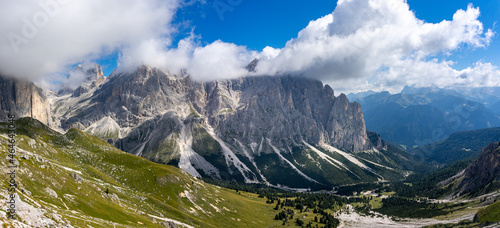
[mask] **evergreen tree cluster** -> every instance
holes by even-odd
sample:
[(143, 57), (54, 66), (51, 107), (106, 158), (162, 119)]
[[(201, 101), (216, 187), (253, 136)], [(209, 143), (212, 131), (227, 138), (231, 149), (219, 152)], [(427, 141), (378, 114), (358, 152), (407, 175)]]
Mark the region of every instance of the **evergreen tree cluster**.
[[(274, 209), (281, 211), (275, 215), (275, 220), (281, 220), (285, 223), (294, 219), (294, 209), (301, 213), (304, 212), (311, 212), (316, 215), (314, 219), (315, 224), (325, 224), (321, 227), (337, 227), (341, 222), (332, 215), (333, 214), (327, 212), (327, 210), (335, 210), (348, 204), (356, 202), (363, 202), (368, 204), (369, 198), (348, 198), (336, 196), (329, 194), (292, 193), (288, 193), (284, 194), (270, 195), (267, 201), (269, 203), (273, 202), (272, 204), (276, 203)], [(318, 227), (313, 225), (313, 220), (306, 224), (304, 221), (296, 217), (294, 223), (299, 226), (306, 227)], [(291, 198), (280, 198), (284, 196)]]
[(466, 203), (446, 204), (430, 203), (425, 199), (411, 199), (400, 197), (392, 197), (381, 200), (383, 204), (382, 208), (375, 210), (381, 213), (386, 215), (393, 216), (411, 218), (427, 218), (436, 216), (445, 215), (453, 211), (458, 208), (462, 207), (466, 207)]

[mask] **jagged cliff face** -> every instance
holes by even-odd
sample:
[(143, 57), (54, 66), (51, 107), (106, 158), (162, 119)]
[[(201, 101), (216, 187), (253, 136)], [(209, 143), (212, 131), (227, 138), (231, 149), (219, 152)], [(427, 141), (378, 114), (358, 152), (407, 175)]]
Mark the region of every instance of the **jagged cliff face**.
[(461, 195), (469, 193), (475, 194), (482, 193), (486, 193), (500, 187), (500, 143), (493, 143), (482, 149), (481, 153), (477, 159), (459, 175), (458, 175), (453, 178), (457, 181), (455, 185), (455, 194)]
[(50, 110), (46, 95), (43, 90), (35, 85), (34, 83), (0, 76), (0, 121), (7, 121), (9, 112), (14, 114), (18, 117), (31, 117), (39, 120), (45, 124), (50, 125)]
[[(70, 94), (74, 97), (78, 97), (85, 93), (89, 92), (91, 90), (96, 88), (103, 83), (107, 79), (103, 75), (102, 69), (100, 65), (92, 63), (85, 64), (81, 64), (77, 66), (69, 73), (67, 82), (63, 83), (63, 89), (60, 90), (58, 94), (61, 95), (65, 95)], [(74, 83), (78, 83), (75, 87)]]
[(195, 112), (205, 117), (207, 122), (224, 138), (229, 138), (231, 134), (246, 135), (242, 142), (261, 140), (263, 138), (299, 142), (303, 140), (319, 143), (320, 141), (352, 151), (370, 150), (370, 145), (367, 139), (361, 107), (358, 103), (350, 103), (343, 94), (336, 99), (333, 91), (328, 85), (324, 87), (321, 82), (301, 78), (285, 77), (255, 77), (205, 83), (196, 83), (187, 78), (181, 78), (170, 75), (157, 69), (143, 67), (135, 72), (112, 75), (104, 85), (93, 94), (90, 110), (79, 109), (65, 114), (68, 118), (63, 121), (63, 129), (78, 122), (87, 127), (105, 117), (113, 118), (121, 128), (136, 127), (144, 121), (173, 110), (182, 119), (186, 119), (191, 113)]
[[(103, 72), (102, 69), (100, 65), (95, 64), (95, 65), (88, 67), (84, 68), (80, 65), (76, 67), (73, 71), (74, 72), (78, 72), (78, 73), (86, 75), (86, 77), (83, 82), (78, 88), (74, 90), (72, 96), (77, 97), (93, 89), (94, 88), (96, 88), (106, 80), (107, 79), (103, 76)], [(71, 75), (70, 73), (69, 79), (71, 80)]]
[(249, 144), (253, 142), (258, 142), (264, 139), (270, 139), (281, 147), (299, 142), (303, 140), (313, 142), (317, 144), (321, 142), (354, 151), (361, 151), (370, 149), (366, 133), (362, 111), (359, 103), (350, 103), (343, 94), (336, 98), (333, 91), (328, 85), (324, 87), (321, 82), (302, 78), (286, 77), (254, 77), (228, 81), (213, 82), (205, 85), (202, 91), (203, 97), (194, 100), (195, 108), (204, 115), (208, 117), (209, 124), (219, 131), (223, 139), (230, 140), (233, 135), (245, 135), (240, 142)]
[(60, 126), (64, 129), (75, 127), (108, 140), (124, 151), (142, 156), (152, 161), (176, 165), (195, 176), (244, 181), (250, 183), (280, 184), (294, 187), (319, 186), (360, 181), (372, 181), (400, 175), (394, 168), (368, 162), (356, 155), (362, 153), (380, 153), (373, 150), (367, 136), (361, 106), (357, 103), (350, 103), (343, 94), (336, 98), (332, 89), (318, 81), (293, 77), (252, 77), (203, 83), (194, 82), (188, 77), (174, 76), (157, 69), (144, 66), (133, 72), (114, 73), (102, 84), (78, 96), (58, 100), (53, 111), (55, 118), (60, 119)]

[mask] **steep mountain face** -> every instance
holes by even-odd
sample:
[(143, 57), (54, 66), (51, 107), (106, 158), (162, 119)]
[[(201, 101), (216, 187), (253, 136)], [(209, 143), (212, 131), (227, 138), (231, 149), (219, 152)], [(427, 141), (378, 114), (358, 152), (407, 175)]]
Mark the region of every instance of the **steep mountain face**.
[(18, 117), (30, 117), (35, 118), (46, 124), (50, 124), (51, 119), (50, 116), (50, 105), (44, 92), (41, 88), (37, 87), (34, 83), (0, 76), (0, 121), (6, 121), (9, 113), (13, 113)]
[(500, 117), (482, 104), (465, 98), (454, 92), (450, 92), (439, 90), (418, 90), (406, 88), (401, 94), (392, 95), (387, 92), (373, 94), (363, 98), (358, 98), (356, 101), (360, 102), (364, 110), (366, 125), (369, 130), (377, 132), (385, 139), (392, 142), (407, 146), (419, 146), (430, 143), (439, 141), (446, 138), (452, 133), (460, 131), (466, 131), (500, 126)]
[(455, 195), (487, 193), (497, 189), (500, 187), (500, 143), (493, 143), (482, 149), (481, 153), (477, 159), (468, 167), (462, 172), (456, 175), (456, 176), (442, 184), (452, 183)]
[(394, 166), (390, 167), (366, 160), (356, 154), (376, 153), (382, 158), (384, 151), (374, 150), (367, 136), (361, 106), (357, 103), (350, 103), (344, 94), (336, 98), (332, 89), (318, 81), (293, 77), (252, 77), (203, 83), (194, 82), (188, 77), (171, 75), (158, 69), (143, 66), (133, 72), (114, 72), (103, 84), (82, 94), (68, 98), (59, 98), (53, 110), (54, 117), (59, 119), (61, 129), (76, 127), (94, 135), (107, 139), (123, 150), (156, 162), (176, 165), (195, 176), (244, 181), (248, 183), (263, 183), (293, 187), (325, 186), (360, 181), (374, 181), (385, 178), (399, 177), (401, 173)]
[(473, 101), (478, 102), (484, 105), (490, 109), (498, 115), (500, 115), (500, 87), (463, 87), (445, 88), (425, 87), (421, 88), (411, 87), (405, 87), (402, 91), (402, 93), (409, 94), (422, 94), (429, 93), (442, 92), (465, 98)]
[[(304, 140), (316, 143), (322, 142), (355, 152), (371, 149), (367, 138), (361, 106), (357, 103), (350, 103), (343, 94), (336, 98), (332, 90), (328, 85), (324, 87), (321, 82), (299, 78), (285, 77), (255, 77), (232, 81), (211, 83), (205, 86), (205, 93), (208, 98), (204, 103), (195, 105), (195, 109), (200, 110), (202, 115), (207, 116), (209, 124), (219, 131), (222, 136), (231, 135), (233, 131), (237, 135), (248, 134), (239, 141), (246, 144), (260, 141), (264, 138), (269, 139), (280, 147)], [(219, 115), (225, 111), (229, 115)], [(231, 140), (228, 136), (222, 139)]]

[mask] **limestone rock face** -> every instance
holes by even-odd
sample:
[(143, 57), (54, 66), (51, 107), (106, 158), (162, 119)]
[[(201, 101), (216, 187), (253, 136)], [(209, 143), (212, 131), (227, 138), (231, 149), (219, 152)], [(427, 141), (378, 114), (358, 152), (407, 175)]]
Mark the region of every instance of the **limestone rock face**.
[(203, 107), (199, 111), (208, 118), (209, 123), (220, 132), (223, 139), (230, 140), (238, 135), (246, 137), (238, 137), (239, 141), (245, 143), (257, 142), (264, 138), (277, 142), (277, 146), (282, 147), (288, 144), (292, 144), (303, 140), (318, 143), (323, 142), (352, 151), (359, 151), (371, 149), (367, 138), (361, 106), (356, 103), (350, 103), (343, 94), (336, 98), (332, 89), (328, 85), (324, 86), (321, 82), (303, 78), (291, 77), (251, 77), (234, 80), (213, 82), (205, 85), (205, 91), (200, 91), (208, 97), (204, 103), (194, 100), (198, 107)]
[(50, 110), (46, 95), (43, 90), (35, 85), (34, 83), (0, 76), (0, 121), (6, 121), (8, 118), (8, 113), (10, 112), (16, 115), (17, 118), (22, 117), (31, 117), (37, 119), (45, 124), (50, 125)]
[(315, 80), (293, 77), (253, 77), (204, 83), (196, 83), (187, 78), (181, 78), (170, 75), (158, 69), (143, 66), (134, 72), (112, 75), (104, 85), (93, 94), (91, 107), (79, 110), (77, 114), (67, 120), (63, 128), (79, 123), (86, 127), (108, 116), (114, 119), (123, 128), (130, 127), (135, 128), (147, 120), (172, 111), (182, 120), (187, 118), (193, 111), (203, 116), (223, 139), (230, 140), (236, 137), (241, 142), (250, 143), (266, 138), (278, 142), (279, 146), (304, 140), (316, 143), (321, 141), (355, 152), (371, 149), (370, 144), (367, 138), (361, 106), (357, 103), (349, 103), (345, 95), (335, 96), (331, 87)]
[[(122, 128), (130, 127), (134, 128), (145, 121), (173, 109), (178, 113), (189, 112), (189, 103), (186, 97), (187, 90), (191, 87), (183, 80), (178, 80), (162, 71), (144, 66), (133, 72), (118, 73), (110, 75), (104, 84), (90, 94), (82, 94), (82, 100), (74, 99), (70, 101), (80, 108), (68, 110), (61, 110), (55, 115), (60, 115), (62, 120), (62, 128), (66, 129), (71, 125), (78, 122), (87, 127), (100, 120), (107, 117), (112, 117)], [(90, 104), (79, 105), (90, 101)]]
[[(78, 88), (74, 90), (73, 95), (75, 97), (77, 97), (84, 93), (88, 92), (89, 91), (93, 88), (97, 87), (105, 81), (107, 79), (103, 76), (103, 72), (101, 66), (97, 64), (94, 65), (90, 67), (84, 68), (80, 65), (75, 68), (74, 71), (82, 73), (87, 76), (86, 77), (84, 81)], [(70, 78), (71, 80), (71, 76), (70, 74)]]
[[(361, 107), (358, 103), (350, 103), (344, 94), (336, 97), (331, 87), (314, 80), (298, 77), (285, 76), (267, 77), (253, 77), (205, 82), (194, 82), (187, 74), (173, 75), (159, 69), (143, 66), (129, 72), (114, 72), (101, 85), (79, 95), (59, 100), (52, 112), (63, 130), (75, 126), (87, 132), (106, 139), (120, 149), (156, 162), (175, 165), (198, 177), (243, 181), (249, 183), (283, 184), (289, 186), (302, 187), (314, 184), (349, 183), (353, 181), (376, 181), (384, 178), (375, 170), (384, 168), (383, 172), (393, 177), (398, 176), (395, 170), (382, 165), (374, 166), (354, 154), (374, 150), (367, 135)], [(284, 177), (282, 172), (291, 173)]]

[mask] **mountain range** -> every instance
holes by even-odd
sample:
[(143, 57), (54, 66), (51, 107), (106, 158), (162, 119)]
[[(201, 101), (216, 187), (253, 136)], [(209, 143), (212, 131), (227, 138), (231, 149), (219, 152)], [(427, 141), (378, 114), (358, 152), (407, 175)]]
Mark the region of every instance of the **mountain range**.
[(500, 116), (500, 87), (451, 87), (447, 88), (427, 87), (422, 87), (406, 86), (401, 93), (410, 94), (423, 94), (433, 92), (439, 92), (439, 91), (454, 95), (459, 97), (463, 97), (476, 102), (480, 103)]
[(51, 118), (40, 120), (52, 128), (64, 131), (75, 128), (106, 140), (122, 150), (158, 163), (175, 165), (196, 177), (238, 181), (248, 183), (261, 183), (282, 188), (311, 188), (325, 189), (337, 185), (400, 178), (406, 174), (410, 165), (403, 165), (397, 160), (411, 160), (411, 155), (401, 150), (380, 146), (382, 141), (376, 133), (370, 140), (365, 127), (363, 112), (359, 103), (350, 103), (344, 93), (336, 97), (331, 87), (318, 81), (300, 77), (283, 76), (279, 77), (246, 77), (237, 79), (206, 82), (195, 82), (187, 74), (173, 75), (160, 69), (143, 66), (131, 71), (116, 71), (105, 79), (98, 65), (90, 66), (77, 66), (70, 75), (78, 75), (84, 81), (75, 89), (67, 89), (57, 92), (45, 91), (44, 99), (39, 102), (46, 105)]
[[(266, 205), (255, 195), (236, 192), (206, 183), (200, 179), (207, 178), (214, 183), (231, 183), (260, 184), (284, 190), (308, 191), (331, 189), (335, 187), (365, 190), (362, 186), (377, 186), (381, 189), (394, 189), (398, 195), (419, 195), (411, 184), (403, 183), (412, 172), (424, 173), (463, 159), (468, 159), (428, 177), (434, 181), (426, 191), (433, 193), (449, 193), (452, 198), (491, 194), (498, 189), (498, 143), (488, 143), (500, 140), (499, 127), (452, 133), (457, 129), (474, 129), (497, 125), (498, 117), (487, 105), (482, 97), (470, 100), (455, 92), (406, 88), (401, 94), (367, 92), (353, 97), (358, 101), (351, 103), (343, 93), (336, 97), (331, 87), (315, 80), (293, 76), (252, 77), (204, 82), (193, 81), (188, 74), (175, 75), (163, 70), (146, 66), (129, 71), (116, 71), (104, 78), (100, 65), (78, 65), (69, 75), (64, 89), (57, 91), (42, 90), (33, 83), (0, 76), (1, 100), (0, 140), (2, 151), (6, 151), (8, 138), (5, 118), (7, 113), (15, 113), (19, 118), (17, 122), (19, 159), (14, 160), (21, 165), (18, 203), (22, 208), (19, 221), (0, 221), (13, 227), (34, 226), (80, 227), (85, 226), (109, 227), (114, 226), (216, 227), (220, 225), (258, 227), (278, 225), (281, 221), (274, 213), (272, 207), (274, 196), (268, 194)], [(368, 191), (360, 194), (371, 194), (377, 198), (354, 197), (366, 206), (355, 210), (370, 210), (378, 202), (391, 210), (398, 210), (398, 197), (388, 201), (382, 200), (395, 193), (385, 192), (383, 196)], [(475, 207), (491, 205), (475, 215), (480, 223), (498, 221), (490, 218), (497, 212), (494, 196), (485, 201), (470, 204)], [(376, 132), (370, 131), (374, 123), (384, 125)], [(447, 203), (429, 208), (434, 210), (445, 205), (442, 212), (448, 207)], [(413, 205), (421, 202), (406, 199), (402, 201)], [(255, 209), (260, 216), (257, 220), (252, 216)], [(476, 155), (478, 159), (462, 170)], [(318, 198), (323, 194), (302, 194)], [(419, 208), (410, 208), (410, 214)], [(4, 191), (0, 197), (8, 198)]]
[[(420, 88), (406, 87), (400, 94), (391, 94), (388, 92), (357, 94), (348, 95), (362, 105), (367, 129), (379, 133), (381, 137), (391, 142), (410, 148), (440, 141), (448, 137), (454, 132), (475, 130), (500, 126), (500, 116), (489, 108), (484, 103), (489, 104), (495, 100), (492, 95), (488, 101), (478, 96), (474, 99), (466, 95), (468, 93), (459, 93), (454, 90), (431, 88)], [(482, 99), (483, 103), (478, 101)], [(368, 96), (361, 97), (366, 94)]]

